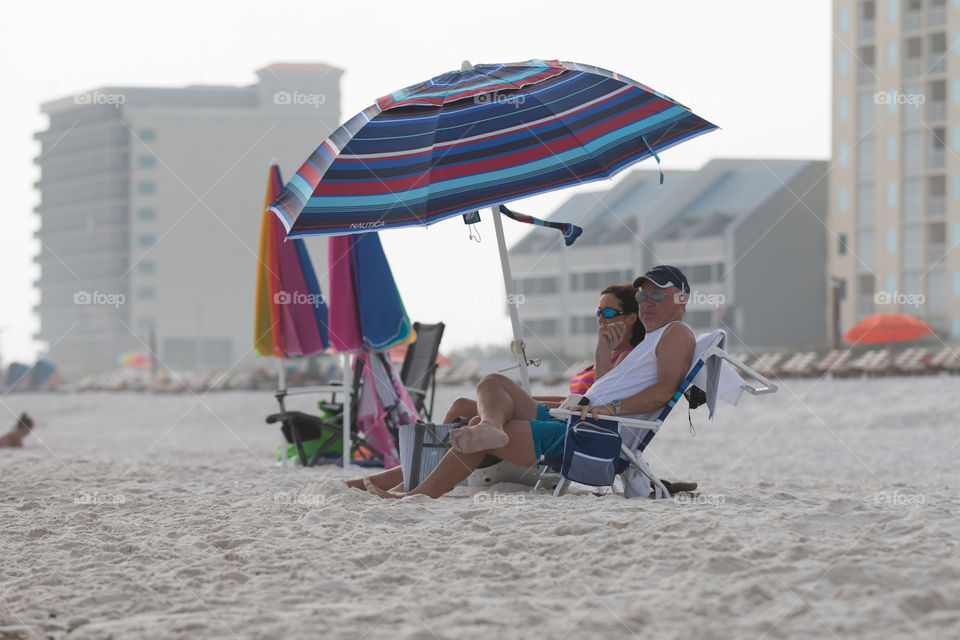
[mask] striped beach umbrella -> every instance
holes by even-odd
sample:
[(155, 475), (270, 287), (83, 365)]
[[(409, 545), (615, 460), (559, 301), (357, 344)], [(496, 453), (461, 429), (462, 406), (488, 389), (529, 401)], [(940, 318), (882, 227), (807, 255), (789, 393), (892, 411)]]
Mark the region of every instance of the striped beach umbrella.
[[(276, 216), (271, 215), (265, 207), (261, 223), (256, 289), (254, 346), (260, 355), (282, 358), (298, 355), (312, 355), (329, 347), (328, 330), (328, 308), (303, 240), (284, 241), (285, 231)], [(283, 185), (278, 165), (272, 164), (269, 170), (266, 194), (266, 204), (275, 198)]]
[[(569, 62), (533, 60), (521, 63), (469, 65), (383, 97), (333, 132), (311, 155), (270, 206), (292, 237), (354, 234), (391, 228), (426, 225), (490, 205), (496, 227), (508, 300), (514, 299), (497, 204), (612, 176), (630, 165), (652, 156), (659, 162), (660, 151), (717, 128), (673, 99), (621, 75), (592, 66)], [(522, 381), (527, 384), (518, 313), (515, 304), (510, 307)]]

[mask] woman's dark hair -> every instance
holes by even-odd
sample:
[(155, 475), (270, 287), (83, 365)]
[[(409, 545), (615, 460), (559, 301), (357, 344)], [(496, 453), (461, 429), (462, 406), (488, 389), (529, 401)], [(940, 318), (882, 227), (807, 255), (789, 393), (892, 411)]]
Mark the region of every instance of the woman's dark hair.
[[(620, 302), (623, 310), (637, 315), (639, 311), (639, 306), (635, 297), (637, 290), (631, 283), (624, 282), (624, 283), (611, 284), (604, 288), (600, 295), (611, 294), (616, 296)], [(645, 338), (645, 329), (638, 316), (636, 321), (633, 326), (633, 332), (629, 343), (633, 346), (637, 345)]]

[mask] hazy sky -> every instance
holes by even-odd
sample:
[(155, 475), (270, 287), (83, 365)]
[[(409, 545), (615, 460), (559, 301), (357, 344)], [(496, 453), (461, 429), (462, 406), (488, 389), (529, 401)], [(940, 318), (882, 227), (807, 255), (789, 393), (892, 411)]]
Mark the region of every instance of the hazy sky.
[[(827, 0), (782, 3), (771, 0), (583, 2), (378, 2), (205, 2), (170, 0), (160, 3), (108, 2), (23, 2), (6, 6), (0, 26), (0, 58), (5, 86), (0, 105), (0, 174), (5, 198), (4, 231), (0, 236), (0, 351), (4, 360), (33, 358), (38, 348), (31, 340), (39, 324), (33, 309), (39, 297), (32, 287), (40, 272), (32, 260), (40, 244), (32, 237), (39, 221), (32, 209), (38, 203), (35, 132), (47, 128), (38, 106), (43, 101), (106, 85), (179, 86), (190, 84), (252, 85), (255, 70), (274, 62), (322, 61), (343, 68), (341, 116), (346, 119), (386, 93), (459, 67), (464, 58), (476, 63), (519, 61), (533, 58), (571, 60), (615, 70), (675, 98), (723, 129), (661, 154), (667, 181), (671, 169), (696, 168), (715, 157), (827, 158), (830, 150), (830, 105), (831, 3)], [(509, 341), (509, 322), (499, 301), (503, 288), (493, 229), (487, 215), (481, 229), (483, 243), (475, 244), (457, 219), (426, 228), (380, 234), (409, 313), (414, 320), (447, 322), (444, 347)], [(569, 190), (514, 203), (524, 213), (545, 216), (574, 192)], [(508, 244), (532, 228), (505, 220)], [(611, 183), (599, 182), (578, 189), (602, 189)], [(259, 214), (251, 213), (250, 225), (259, 225)]]

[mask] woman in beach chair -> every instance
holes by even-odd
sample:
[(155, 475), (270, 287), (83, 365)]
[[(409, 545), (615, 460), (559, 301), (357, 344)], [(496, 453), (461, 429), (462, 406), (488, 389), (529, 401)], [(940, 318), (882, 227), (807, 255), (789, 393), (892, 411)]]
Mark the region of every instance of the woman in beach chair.
[[(602, 290), (596, 314), (598, 325), (598, 342), (595, 353), (596, 365), (591, 365), (574, 375), (570, 381), (570, 393), (582, 395), (593, 383), (596, 377), (601, 377), (623, 360), (629, 352), (644, 339), (645, 329), (638, 316), (637, 289), (629, 282), (609, 285)], [(479, 422), (479, 416), (477, 400), (460, 396), (452, 403), (442, 422), (449, 425), (459, 418), (467, 422)], [(378, 486), (398, 491), (402, 489), (403, 481), (402, 470), (399, 466), (368, 478)], [(557, 408), (563, 400), (563, 396), (533, 396), (538, 404), (538, 411), (542, 413), (552, 408)], [(364, 477), (345, 482), (350, 487), (365, 489)]]
[[(580, 408), (582, 413), (647, 417), (658, 413), (670, 400), (690, 368), (696, 343), (693, 331), (682, 319), (690, 289), (685, 276), (675, 267), (657, 266), (633, 283), (638, 287), (639, 318), (646, 330), (645, 340), (614, 366), (591, 385), (585, 394), (591, 404)], [(407, 494), (389, 492), (394, 483), (382, 483), (383, 477), (363, 478), (367, 491), (383, 497), (398, 498), (419, 493), (436, 498), (445, 493), (470, 474), (488, 453), (521, 466), (534, 466), (543, 455), (551, 456), (561, 454), (566, 433), (566, 421), (551, 418), (545, 405), (540, 404), (506, 376), (495, 374), (485, 377), (477, 387), (479, 415), (466, 427), (451, 430), (450, 437), (452, 448), (425, 481)]]

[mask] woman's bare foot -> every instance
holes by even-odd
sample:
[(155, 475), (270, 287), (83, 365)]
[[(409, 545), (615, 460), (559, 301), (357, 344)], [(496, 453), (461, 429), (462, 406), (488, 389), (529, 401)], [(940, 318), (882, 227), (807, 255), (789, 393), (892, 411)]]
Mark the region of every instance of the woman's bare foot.
[(344, 481), (344, 483), (347, 487), (361, 490), (365, 491), (366, 489), (364, 482), (365, 478), (361, 477), (355, 479)]
[(487, 423), (481, 421), (474, 426), (450, 429), (450, 445), (457, 451), (464, 453), (471, 453), (499, 449), (505, 447), (509, 442), (509, 436), (500, 428), (493, 424)]
[(405, 496), (392, 493), (384, 489), (378, 487), (371, 481), (367, 478), (364, 478), (364, 482), (367, 492), (382, 498), (400, 499)]

